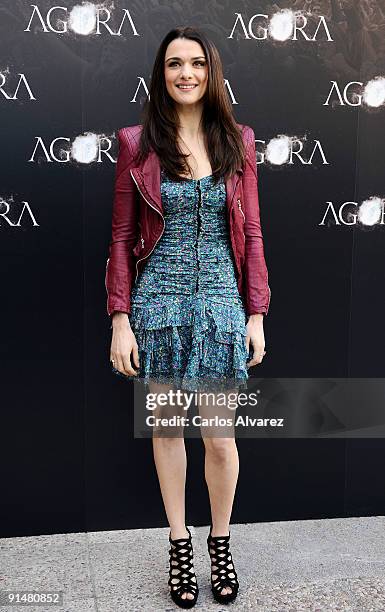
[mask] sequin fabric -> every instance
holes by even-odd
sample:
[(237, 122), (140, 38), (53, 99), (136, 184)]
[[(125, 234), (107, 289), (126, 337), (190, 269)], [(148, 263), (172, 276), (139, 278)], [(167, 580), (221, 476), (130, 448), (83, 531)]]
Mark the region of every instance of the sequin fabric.
[(226, 190), (223, 178), (216, 185), (211, 175), (198, 179), (185, 179), (181, 183), (171, 180), (162, 169), (161, 178), (161, 192), (165, 223), (164, 232), (147, 260), (132, 289), (130, 323), (138, 344), (140, 369), (137, 376), (123, 376), (128, 379), (144, 383), (151, 381), (166, 383), (172, 382), (180, 388), (191, 390), (221, 390), (247, 387), (246, 315), (243, 302), (238, 290), (226, 214)]

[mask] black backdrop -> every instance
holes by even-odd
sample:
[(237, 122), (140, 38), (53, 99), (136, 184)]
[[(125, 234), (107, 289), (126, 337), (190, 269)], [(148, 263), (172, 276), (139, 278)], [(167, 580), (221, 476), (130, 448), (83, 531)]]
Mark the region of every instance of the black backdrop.
[[(383, 377), (385, 337), (383, 315), (385, 292), (384, 220), (370, 224), (379, 202), (385, 195), (383, 160), (385, 156), (383, 85), (385, 70), (385, 2), (337, 0), (268, 3), (263, 1), (165, 2), (116, 0), (96, 14), (79, 3), (55, 2), (0, 1), (1, 214), (0, 219), (2, 285), (1, 320), (2, 475), (1, 536), (167, 525), (153, 464), (151, 440), (133, 439), (132, 387), (111, 374), (109, 363), (110, 328), (106, 310), (104, 275), (110, 237), (113, 183), (117, 150), (116, 129), (138, 123), (158, 43), (173, 25), (198, 25), (215, 41), (221, 54), (226, 82), (237, 121), (253, 126), (256, 136), (261, 215), (272, 298), (265, 328), (267, 355), (256, 373), (263, 379), (281, 377)], [(385, 511), (384, 438), (363, 439), (263, 439), (238, 441), (241, 469), (232, 522), (241, 522), (381, 514)], [(188, 456), (187, 524), (208, 524), (209, 506), (203, 475), (203, 444), (198, 440), (187, 440)], [(278, 15), (283, 8), (302, 11), (308, 21), (301, 32), (287, 36), (284, 31), (290, 17)], [(279, 159), (283, 144), (288, 143), (301, 154)], [(367, 202), (361, 207), (362, 217), (354, 222), (357, 206), (344, 204)]]

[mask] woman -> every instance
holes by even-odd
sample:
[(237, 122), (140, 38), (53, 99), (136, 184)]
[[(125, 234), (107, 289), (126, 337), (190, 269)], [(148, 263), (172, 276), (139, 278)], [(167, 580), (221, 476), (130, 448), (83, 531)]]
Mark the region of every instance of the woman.
[[(106, 268), (107, 312), (111, 315), (113, 332), (110, 355), (114, 372), (131, 380), (145, 381), (152, 393), (168, 390), (172, 384), (189, 390), (212, 389), (232, 392), (247, 384), (247, 368), (260, 363), (265, 353), (263, 318), (268, 311), (270, 298), (259, 213), (254, 131), (249, 127), (236, 124), (225, 88), (221, 62), (214, 44), (195, 28), (185, 27), (171, 30), (161, 43), (153, 68), (149, 96), (144, 108), (143, 124), (120, 129), (118, 133), (120, 145), (116, 172), (110, 253)], [(233, 435), (212, 435), (212, 429), (203, 437), (205, 448), (205, 476), (209, 491), (212, 519), (207, 541), (211, 562), (211, 584), (216, 601), (227, 603), (237, 596), (239, 585), (229, 546), (229, 526), (239, 467), (237, 449)], [(186, 456), (182, 429), (181, 435), (170, 437), (153, 435), (154, 458), (170, 530), (170, 593), (174, 602), (185, 608), (194, 606), (199, 592), (194, 570), (191, 534), (185, 523), (184, 495), (186, 470)], [(199, 404), (200, 414), (208, 414), (207, 406)]]

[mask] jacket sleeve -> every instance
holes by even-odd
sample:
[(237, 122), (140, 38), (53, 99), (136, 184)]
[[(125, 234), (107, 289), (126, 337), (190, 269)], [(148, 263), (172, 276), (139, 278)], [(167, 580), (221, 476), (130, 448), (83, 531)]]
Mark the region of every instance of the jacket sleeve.
[(253, 129), (248, 126), (247, 137), (246, 162), (243, 179), (243, 196), (245, 207), (245, 222), (244, 226), (245, 236), (245, 273), (246, 295), (246, 308), (248, 316), (257, 313), (268, 314), (271, 292), (268, 282), (268, 273), (264, 255), (263, 235), (261, 227), (258, 188), (258, 182), (256, 158), (255, 137)]
[(138, 234), (137, 228), (138, 216), (135, 184), (130, 173), (130, 169), (133, 165), (133, 156), (127, 134), (123, 128), (118, 131), (119, 149), (115, 174), (111, 239), (109, 247), (109, 257), (106, 264), (105, 283), (107, 295), (107, 312), (110, 317), (115, 310), (130, 313), (131, 309), (130, 299), (132, 286), (135, 275), (135, 259), (132, 251), (136, 243)]

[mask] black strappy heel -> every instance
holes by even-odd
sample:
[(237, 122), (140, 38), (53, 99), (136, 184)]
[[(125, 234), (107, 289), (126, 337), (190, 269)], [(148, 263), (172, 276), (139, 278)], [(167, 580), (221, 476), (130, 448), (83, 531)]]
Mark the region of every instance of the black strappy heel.
[[(196, 603), (199, 591), (193, 566), (193, 550), (190, 530), (186, 527), (189, 534), (189, 538), (180, 538), (173, 540), (171, 538), (171, 531), (169, 536), (170, 548), (169, 552), (170, 556), (170, 561), (169, 578), (168, 583), (170, 587), (170, 594), (173, 601), (179, 606), (183, 608), (192, 608)], [(184, 600), (181, 596), (184, 592), (191, 593), (194, 597), (191, 599), (187, 597)]]
[[(208, 549), (210, 556), (212, 565), (211, 572), (211, 587), (213, 595), (216, 601), (223, 604), (231, 602), (237, 597), (239, 586), (237, 574), (233, 564), (232, 556), (229, 549), (230, 531), (228, 536), (218, 536), (214, 537), (211, 535), (212, 525), (211, 525), (209, 535), (207, 539)], [(221, 594), (223, 587), (231, 587), (232, 593)], [(214, 580), (213, 575), (217, 577)]]

